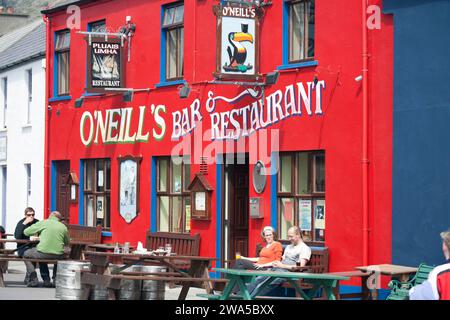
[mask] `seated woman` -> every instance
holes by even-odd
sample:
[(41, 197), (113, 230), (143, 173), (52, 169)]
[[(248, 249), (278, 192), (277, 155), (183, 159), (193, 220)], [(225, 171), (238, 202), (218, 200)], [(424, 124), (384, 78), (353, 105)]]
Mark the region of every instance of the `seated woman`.
[(264, 239), (266, 243), (265, 247), (261, 250), (258, 258), (253, 258), (241, 256), (241, 259), (237, 259), (232, 269), (251, 270), (272, 267), (272, 263), (275, 261), (281, 261), (282, 253), (283, 249), (281, 243), (277, 241), (277, 237), (274, 228), (270, 226), (263, 227), (261, 234), (262, 238)]

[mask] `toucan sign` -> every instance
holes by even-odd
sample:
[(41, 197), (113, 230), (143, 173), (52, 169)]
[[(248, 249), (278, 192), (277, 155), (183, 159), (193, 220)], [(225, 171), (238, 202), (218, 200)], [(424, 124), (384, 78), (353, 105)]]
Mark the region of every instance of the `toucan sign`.
[(260, 77), (259, 72), (259, 30), (260, 20), (263, 15), (263, 10), (258, 7), (247, 6), (243, 7), (230, 5), (223, 5), (214, 6), (213, 10), (217, 18), (217, 60), (215, 76), (218, 78), (230, 79), (249, 78), (255, 79)]

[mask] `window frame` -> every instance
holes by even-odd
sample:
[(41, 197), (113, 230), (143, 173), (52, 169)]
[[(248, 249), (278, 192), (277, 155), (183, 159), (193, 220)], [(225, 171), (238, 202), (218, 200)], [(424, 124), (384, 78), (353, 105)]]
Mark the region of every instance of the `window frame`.
[[(84, 160), (83, 179), (83, 201), (84, 207), (83, 209), (84, 225), (89, 227), (87, 210), (88, 204), (88, 197), (93, 195), (94, 199), (94, 206), (93, 208), (94, 216), (93, 226), (97, 226), (97, 198), (101, 195), (104, 199), (103, 203), (104, 209), (104, 221), (102, 227), (102, 229), (106, 231), (110, 230), (111, 226), (111, 208), (112, 210), (111, 201), (111, 158), (98, 158), (94, 159), (88, 159)], [(98, 162), (103, 160), (104, 182), (104, 187), (103, 191), (97, 191), (97, 182)], [(88, 166), (93, 163), (93, 169), (92, 184), (91, 189), (87, 189), (88, 180)], [(107, 188), (107, 179), (108, 177), (106, 173), (107, 165), (108, 160), (109, 162), (109, 188)], [(109, 197), (109, 212), (106, 212), (106, 198)]]
[[(162, 231), (167, 232), (181, 234), (190, 234), (190, 228), (186, 231), (186, 200), (190, 201), (190, 190), (185, 189), (186, 167), (189, 166), (189, 172), (190, 170), (190, 161), (185, 161), (183, 157), (181, 168), (181, 190), (178, 194), (172, 191), (173, 172), (173, 163), (170, 156), (156, 156), (156, 183), (155, 187), (156, 193), (156, 227), (157, 231), (161, 231), (160, 221), (161, 223), (160, 212), (160, 197), (169, 197), (169, 205), (168, 209), (169, 213), (168, 226), (168, 231)], [(172, 230), (173, 224), (173, 202), (172, 198), (181, 197), (182, 215), (182, 225), (181, 232), (176, 232)], [(159, 191), (160, 175), (160, 161), (167, 161), (166, 182), (166, 191)], [(189, 181), (190, 179), (190, 173), (189, 175)], [(192, 204), (190, 204), (190, 205), (192, 209)]]
[[(315, 159), (317, 155), (322, 155), (326, 158), (324, 150), (316, 150), (312, 151), (298, 151), (280, 152), (279, 157), (287, 155), (291, 157), (291, 192), (281, 192), (281, 159), (279, 172), (277, 175), (277, 193), (276, 193), (278, 212), (277, 218), (278, 228), (278, 235), (282, 235), (282, 204), (283, 199), (293, 199), (293, 225), (300, 225), (299, 216), (299, 200), (311, 200), (311, 231), (301, 231), (304, 238), (307, 236), (307, 232), (310, 232), (309, 238), (304, 241), (321, 244), (324, 244), (326, 234), (323, 236), (324, 240), (317, 240), (315, 225), (315, 213), (317, 200), (321, 200), (326, 201), (326, 190), (323, 192), (316, 192), (314, 187), (315, 181)], [(308, 154), (308, 179), (309, 193), (305, 194), (299, 192), (299, 178), (300, 176), (299, 155), (303, 153)], [(326, 175), (326, 161), (324, 164)], [(325, 214), (325, 221), (326, 219), (326, 212)]]
[[(169, 83), (178, 83), (184, 79), (184, 59), (185, 61), (184, 46), (185, 43), (184, 38), (185, 33), (184, 30), (184, 18), (185, 14), (184, 7), (184, 1), (179, 1), (162, 6), (161, 21), (161, 70), (161, 74), (160, 78), (161, 84)], [(173, 68), (175, 68), (175, 77), (169, 77), (169, 33), (175, 30), (176, 34), (176, 62)], [(182, 6), (183, 6), (183, 18), (181, 22), (164, 24), (165, 17), (168, 10), (174, 9), (173, 21), (175, 18), (176, 8)], [(180, 62), (181, 64), (181, 74), (177, 73), (180, 68)], [(182, 45), (181, 49), (178, 47)]]
[[(71, 34), (70, 29), (64, 29), (59, 31), (55, 32), (54, 56), (54, 77), (55, 75), (54, 84), (54, 97), (65, 97), (70, 95), (70, 56)], [(67, 92), (62, 92), (60, 87), (61, 73), (60, 75), (61, 61), (61, 55), (67, 55), (67, 74), (66, 78), (67, 82)], [(57, 48), (58, 41), (58, 37), (63, 34), (69, 34), (69, 43), (68, 47), (65, 47), (61, 49)]]
[[(309, 57), (309, 30), (310, 32), (309, 23), (309, 15), (307, 10), (308, 2), (314, 1), (316, 0), (286, 0), (285, 3), (287, 5), (288, 17), (288, 22), (287, 20), (288, 28), (288, 41), (287, 46), (288, 64), (293, 64), (311, 61), (314, 61), (315, 57), (315, 50), (314, 51), (314, 55), (311, 57)], [(296, 59), (291, 59), (292, 42), (291, 40), (293, 36), (292, 27), (292, 18), (291, 14), (293, 5), (303, 4), (305, 9), (304, 16), (304, 29), (303, 50), (302, 54), (304, 58)], [(313, 48), (315, 49), (315, 43)], [(314, 24), (315, 27), (315, 21)]]

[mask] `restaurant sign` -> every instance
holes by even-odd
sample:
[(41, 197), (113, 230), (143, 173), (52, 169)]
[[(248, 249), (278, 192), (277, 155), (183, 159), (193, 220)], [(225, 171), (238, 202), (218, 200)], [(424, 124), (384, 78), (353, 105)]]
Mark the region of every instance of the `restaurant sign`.
[(259, 70), (259, 32), (260, 20), (263, 15), (263, 10), (255, 6), (247, 6), (243, 7), (231, 4), (214, 6), (213, 10), (217, 18), (217, 56), (215, 77), (221, 79), (230, 79), (249, 78), (256, 79), (260, 77)]
[(106, 41), (104, 37), (92, 37), (89, 42), (87, 59), (88, 65), (88, 86), (87, 91), (91, 93), (103, 93), (105, 88), (124, 88), (124, 73), (122, 60), (123, 58), (123, 48), (120, 39), (108, 38)]

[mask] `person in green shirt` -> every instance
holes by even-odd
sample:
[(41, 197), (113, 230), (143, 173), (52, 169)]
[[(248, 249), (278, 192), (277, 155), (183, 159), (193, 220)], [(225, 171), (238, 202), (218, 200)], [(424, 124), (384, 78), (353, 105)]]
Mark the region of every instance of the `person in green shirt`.
[[(38, 222), (24, 230), (24, 234), (27, 236), (37, 235), (39, 239), (39, 244), (35, 247), (29, 249), (24, 252), (24, 257), (34, 259), (52, 259), (59, 260), (65, 258), (64, 247), (69, 244), (69, 235), (67, 227), (61, 222), (62, 218), (61, 214), (57, 211), (53, 211), (48, 219)], [(30, 280), (27, 286), (32, 287), (37, 287), (39, 283), (33, 262), (25, 261), (27, 272), (30, 276)], [(44, 287), (54, 287), (50, 280), (49, 270), (47, 264), (43, 264), (43, 267), (40, 268), (42, 278), (44, 282)], [(55, 279), (57, 268), (55, 263), (53, 271), (53, 281)]]

